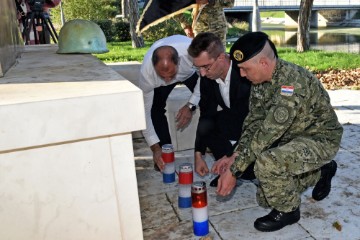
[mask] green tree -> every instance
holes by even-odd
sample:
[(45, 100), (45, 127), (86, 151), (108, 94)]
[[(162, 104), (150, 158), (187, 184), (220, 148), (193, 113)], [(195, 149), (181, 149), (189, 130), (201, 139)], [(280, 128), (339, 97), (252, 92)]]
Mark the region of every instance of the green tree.
[[(74, 19), (97, 20), (113, 19), (119, 11), (119, 0), (62, 0), (62, 6), (66, 21)], [(57, 25), (61, 25), (60, 6), (51, 9), (51, 18), (53, 22)]]

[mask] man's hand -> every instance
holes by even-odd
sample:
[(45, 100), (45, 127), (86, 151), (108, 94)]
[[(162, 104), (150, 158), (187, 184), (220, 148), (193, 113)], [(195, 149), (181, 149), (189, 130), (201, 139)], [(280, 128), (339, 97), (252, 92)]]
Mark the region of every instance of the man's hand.
[(218, 160), (214, 163), (212, 168), (211, 171), (212, 172), (219, 175), (223, 174), (226, 170), (228, 170), (235, 160), (235, 158), (238, 156), (235, 152), (231, 157), (227, 157), (226, 155), (222, 157), (222, 158)]
[(162, 150), (159, 144), (157, 143), (151, 146), (150, 147), (151, 151), (152, 149), (153, 155), (153, 159), (154, 163), (158, 166), (161, 172), (164, 170), (165, 164), (162, 158)]
[(180, 129), (184, 129), (189, 123), (192, 117), (192, 113), (190, 109), (187, 105), (185, 105), (179, 110), (176, 116), (177, 127), (178, 131)]
[(205, 161), (202, 157), (202, 156), (201, 152), (195, 152), (195, 170), (199, 175), (203, 177), (204, 176), (209, 173), (209, 170), (207, 165)]
[(217, 194), (221, 196), (226, 196), (230, 194), (233, 189), (236, 185), (236, 179), (232, 174), (229, 168), (219, 177), (218, 181)]

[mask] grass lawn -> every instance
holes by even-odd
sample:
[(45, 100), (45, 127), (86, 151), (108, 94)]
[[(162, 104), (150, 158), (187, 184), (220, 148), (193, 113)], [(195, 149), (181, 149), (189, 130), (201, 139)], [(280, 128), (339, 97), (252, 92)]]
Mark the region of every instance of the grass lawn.
[[(355, 69), (360, 67), (360, 58), (358, 54), (343, 53), (337, 52), (316, 51), (314, 50), (301, 53), (296, 52), (296, 49), (288, 48), (278, 48), (278, 51), (280, 58), (307, 68), (312, 71), (322, 71), (330, 69)], [(143, 57), (153, 42), (145, 42), (145, 47), (141, 48), (132, 48), (132, 44), (129, 40), (128, 42), (114, 42), (108, 43), (109, 52), (104, 54), (94, 54), (97, 58), (106, 63), (116, 62), (137, 61), (142, 62)], [(227, 51), (229, 52), (231, 45), (227, 45)]]

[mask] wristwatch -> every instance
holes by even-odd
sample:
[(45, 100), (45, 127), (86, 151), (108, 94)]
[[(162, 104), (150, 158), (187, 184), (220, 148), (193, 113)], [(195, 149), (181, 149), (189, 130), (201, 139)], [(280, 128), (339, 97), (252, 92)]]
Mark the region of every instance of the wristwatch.
[(235, 178), (240, 178), (243, 173), (243, 172), (240, 171), (236, 169), (236, 167), (233, 163), (230, 167), (230, 170), (232, 174)]
[(188, 102), (187, 105), (189, 107), (190, 111), (195, 111), (196, 109), (196, 105), (192, 104), (193, 103)]

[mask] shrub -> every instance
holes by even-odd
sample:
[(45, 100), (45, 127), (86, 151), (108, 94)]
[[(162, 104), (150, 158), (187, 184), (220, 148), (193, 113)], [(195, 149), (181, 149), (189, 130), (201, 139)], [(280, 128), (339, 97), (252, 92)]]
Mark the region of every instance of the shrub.
[(173, 35), (179, 34), (183, 35), (185, 34), (179, 23), (172, 19), (168, 20), (151, 27), (141, 34), (145, 40), (151, 41), (155, 41), (159, 39)]
[(103, 31), (107, 41), (109, 42), (113, 41), (113, 24), (111, 20), (91, 20), (94, 22), (99, 25), (99, 26), (102, 30)]
[(118, 21), (114, 22), (114, 33), (113, 35), (115, 36), (116, 40), (121, 41), (119, 42), (127, 41), (131, 40), (130, 29), (130, 24), (127, 22), (123, 20), (116, 20)]

